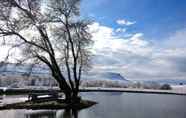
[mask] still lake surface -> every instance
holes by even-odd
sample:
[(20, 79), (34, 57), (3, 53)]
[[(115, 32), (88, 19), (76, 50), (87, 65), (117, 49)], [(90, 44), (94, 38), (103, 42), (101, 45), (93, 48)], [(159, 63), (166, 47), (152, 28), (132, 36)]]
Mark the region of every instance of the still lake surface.
[[(73, 111), (55, 110), (6, 110), (0, 111), (0, 118), (186, 118), (186, 96), (173, 95), (153, 94), (138, 93), (108, 92), (89, 92), (85, 93), (82, 93), (83, 98), (99, 102), (95, 105), (87, 109), (84, 109), (80, 111)], [(11, 98), (20, 97), (19, 100), (24, 96), (5, 96), (3, 97), (7, 99), (6, 103), (16, 99)]]

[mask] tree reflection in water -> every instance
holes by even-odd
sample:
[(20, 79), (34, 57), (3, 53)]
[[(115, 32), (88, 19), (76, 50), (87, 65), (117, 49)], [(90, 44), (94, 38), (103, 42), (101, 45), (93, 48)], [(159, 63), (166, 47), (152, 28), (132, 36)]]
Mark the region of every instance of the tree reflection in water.
[(35, 111), (34, 113), (34, 111), (31, 113), (25, 114), (25, 118), (78, 118), (78, 111), (77, 110), (73, 110), (67, 109), (69, 110), (65, 110), (51, 111)]
[[(78, 111), (77, 110), (64, 110), (64, 112), (62, 113), (62, 115), (61, 115), (62, 117), (59, 117), (59, 118), (78, 118)], [(58, 117), (57, 117), (58, 118)]]

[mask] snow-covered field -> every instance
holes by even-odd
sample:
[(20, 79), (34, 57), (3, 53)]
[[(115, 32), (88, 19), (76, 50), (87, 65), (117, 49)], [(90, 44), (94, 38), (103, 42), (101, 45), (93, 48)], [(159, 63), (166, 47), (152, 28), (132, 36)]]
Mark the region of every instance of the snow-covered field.
[(173, 94), (186, 95), (186, 85), (184, 86), (176, 87), (174, 86), (172, 90), (165, 90), (155, 89), (151, 89), (135, 88), (109, 88), (95, 87), (91, 87), (81, 88), (81, 90), (94, 91), (98, 91), (102, 92), (100, 91), (111, 92), (126, 92), (141, 93), (149, 93), (164, 94)]
[(172, 85), (171, 88), (172, 86), (172, 91), (179, 93), (186, 93), (186, 85)]
[(3, 95), (2, 98), (0, 105), (7, 104), (15, 103), (20, 102), (22, 102), (28, 100), (28, 97), (26, 96), (17, 95), (15, 96), (9, 96)]

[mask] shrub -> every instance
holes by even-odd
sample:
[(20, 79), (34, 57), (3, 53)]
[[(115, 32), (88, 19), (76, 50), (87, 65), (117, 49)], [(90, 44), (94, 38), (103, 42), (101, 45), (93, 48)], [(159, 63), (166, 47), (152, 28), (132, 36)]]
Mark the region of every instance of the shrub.
[(163, 84), (160, 89), (165, 90), (171, 90), (172, 89), (170, 85), (168, 84)]

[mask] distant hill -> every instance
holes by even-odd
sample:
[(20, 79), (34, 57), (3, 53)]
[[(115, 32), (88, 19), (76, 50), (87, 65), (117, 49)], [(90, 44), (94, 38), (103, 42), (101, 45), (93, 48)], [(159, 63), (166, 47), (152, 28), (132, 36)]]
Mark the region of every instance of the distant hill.
[(125, 81), (129, 81), (123, 77), (120, 73), (108, 72), (104, 72), (106, 73), (101, 73), (100, 76), (100, 78), (104, 79), (113, 80)]
[[(83, 79), (94, 80), (109, 80), (125, 82), (132, 82), (128, 80), (119, 73), (115, 72), (100, 72), (92, 71), (83, 75)], [(0, 75), (21, 75), (30, 71), (31, 67), (30, 65), (21, 65), (17, 66), (14, 64), (7, 64), (6, 68), (4, 67), (0, 67)], [(159, 80), (145, 80), (142, 82), (148, 83), (146, 84), (154, 82), (161, 84), (169, 84), (174, 85), (185, 84), (186, 86), (186, 78), (185, 80), (183, 79), (163, 79)], [(49, 76), (50, 72), (50, 70), (45, 66), (35, 66), (32, 70), (32, 75), (43, 76)], [(140, 79), (139, 81), (141, 81)]]
[[(123, 77), (120, 73), (110, 72), (100, 72), (90, 71), (92, 72), (85, 73), (83, 76), (84, 79), (102, 80), (108, 80), (121, 81), (125, 82), (124, 81), (128, 82), (130, 81), (124, 78), (126, 77)], [(0, 70), (0, 75), (4, 74), (11, 75), (18, 75), (26, 73), (29, 73), (31, 68), (31, 66), (29, 65), (23, 65), (25, 66), (21, 65), (17, 66), (14, 64), (9, 64), (5, 67), (1, 67)], [(36, 75), (43, 76), (49, 75), (50, 70), (46, 67), (36, 66), (32, 69), (32, 75)]]
[(32, 67), (31, 65), (25, 65), (27, 64), (23, 65), (9, 64), (8, 64), (5, 66), (0, 67), (0, 75), (4, 74), (11, 75), (18, 75), (27, 73), (32, 72), (32, 75), (42, 75), (40, 76), (44, 75), (48, 75), (50, 71), (49, 70), (47, 67), (41, 66), (36, 66)]
[(128, 80), (119, 73), (113, 72), (89, 72), (89, 73), (84, 75), (83, 77), (84, 79), (93, 80), (111, 80), (116, 81), (129, 82), (129, 80)]
[(162, 79), (160, 80), (145, 80), (142, 82), (147, 83), (153, 83), (156, 82), (154, 83), (164, 84), (177, 85), (183, 84), (186, 85), (186, 80), (182, 79)]
[(157, 80), (157, 82), (164, 84), (178, 85), (181, 84), (186, 84), (186, 80), (178, 79), (163, 79), (161, 80)]

